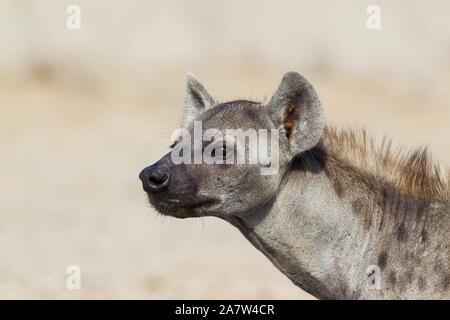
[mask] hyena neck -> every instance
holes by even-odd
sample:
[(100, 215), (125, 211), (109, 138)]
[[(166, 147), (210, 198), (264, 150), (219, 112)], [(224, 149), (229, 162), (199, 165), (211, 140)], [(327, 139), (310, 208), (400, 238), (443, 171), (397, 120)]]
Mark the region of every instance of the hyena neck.
[[(311, 158), (301, 158), (299, 163), (295, 163), (285, 176), (277, 194), (271, 202), (243, 217), (231, 220), (251, 242), (273, 262), (275, 266), (297, 285), (318, 298), (325, 299), (356, 299), (450, 297), (450, 273), (448, 265), (450, 250), (446, 226), (450, 225), (450, 203), (426, 201), (401, 192), (386, 181), (365, 174), (356, 167), (347, 167), (342, 163), (322, 163)], [(368, 272), (375, 272), (378, 276), (369, 276)], [(407, 260), (415, 263), (405, 264)]]
[(369, 288), (367, 269), (370, 265), (374, 236), (370, 229), (366, 229), (355, 215), (351, 214), (352, 204), (342, 199), (336, 194), (332, 182), (324, 171), (308, 172), (293, 170), (286, 177), (276, 198), (265, 207), (245, 218), (232, 221), (250, 241), (272, 261), (276, 267), (298, 286), (318, 298), (325, 299), (356, 299), (365, 297)]
[(356, 218), (350, 214), (349, 204), (344, 203), (337, 197), (329, 180), (323, 172), (313, 173), (305, 182), (305, 175), (299, 172), (291, 172), (276, 199), (265, 208), (259, 209), (265, 212), (254, 213), (245, 218), (233, 222), (256, 248), (263, 252), (279, 270), (298, 286), (318, 298), (325, 299), (358, 299), (364, 285), (368, 284), (366, 271), (370, 253), (370, 245), (373, 240), (371, 233), (364, 229)]

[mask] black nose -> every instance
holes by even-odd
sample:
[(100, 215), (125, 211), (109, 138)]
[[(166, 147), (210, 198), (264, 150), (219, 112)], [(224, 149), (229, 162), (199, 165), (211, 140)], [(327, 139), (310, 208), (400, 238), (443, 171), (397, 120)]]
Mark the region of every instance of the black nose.
[(160, 162), (158, 162), (153, 165), (143, 169), (139, 175), (140, 180), (141, 180), (143, 185), (143, 189), (147, 192), (151, 193), (155, 193), (160, 192), (167, 188), (169, 183), (170, 175), (168, 170), (164, 164)]

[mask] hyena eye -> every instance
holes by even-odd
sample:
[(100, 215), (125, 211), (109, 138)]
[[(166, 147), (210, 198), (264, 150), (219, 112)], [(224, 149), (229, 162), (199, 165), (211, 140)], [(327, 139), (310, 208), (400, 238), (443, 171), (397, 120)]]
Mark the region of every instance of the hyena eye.
[(220, 141), (215, 141), (209, 144), (203, 149), (203, 153), (204, 157), (206, 163), (211, 164), (225, 164), (228, 160), (232, 161), (234, 159), (233, 155), (234, 151), (234, 144), (229, 144), (223, 140), (218, 140)]
[(216, 146), (213, 150), (212, 149), (211, 156), (215, 158), (216, 156), (216, 151), (219, 153), (217, 153), (221, 158), (221, 159), (225, 160), (226, 159), (228, 154), (227, 155), (227, 151), (226, 144), (224, 143), (220, 144), (222, 145)]

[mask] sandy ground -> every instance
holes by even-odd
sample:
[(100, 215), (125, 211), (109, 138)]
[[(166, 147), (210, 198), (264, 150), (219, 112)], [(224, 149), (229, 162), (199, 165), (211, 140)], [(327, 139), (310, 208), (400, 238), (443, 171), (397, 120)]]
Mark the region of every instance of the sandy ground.
[[(232, 226), (213, 218), (179, 220), (158, 216), (148, 205), (138, 178), (139, 170), (160, 158), (168, 149), (170, 133), (177, 127), (181, 113), (185, 72), (193, 71), (221, 101), (234, 98), (263, 99), (274, 90), (284, 72), (294, 69), (307, 75), (319, 90), (329, 121), (336, 124), (368, 128), (370, 132), (394, 136), (398, 144), (409, 146), (428, 145), (438, 160), (445, 164), (450, 163), (450, 97), (449, 93), (450, 77), (449, 43), (441, 41), (450, 29), (440, 19), (445, 10), (431, 9), (433, 19), (425, 20), (423, 29), (417, 26), (423, 8), (409, 8), (416, 22), (411, 29), (406, 28), (401, 6), (392, 15), (386, 3), (387, 30), (397, 30), (369, 40), (378, 44), (389, 41), (386, 51), (378, 52), (366, 46), (364, 30), (353, 27), (355, 15), (349, 2), (323, 17), (328, 23), (310, 17), (307, 23), (318, 24), (317, 28), (292, 28), (292, 20), (284, 22), (301, 41), (293, 41), (283, 33), (283, 16), (290, 8), (272, 11), (274, 4), (256, 8), (258, 15), (249, 15), (250, 4), (236, 11), (222, 2), (218, 11), (208, 6), (211, 16), (194, 8), (183, 10), (170, 3), (159, 8), (138, 0), (140, 7), (125, 12), (138, 16), (128, 19), (115, 16), (122, 9), (113, 4), (104, 18), (115, 25), (126, 24), (133, 32), (117, 27), (98, 27), (86, 36), (71, 38), (53, 26), (49, 18), (57, 15), (59, 9), (19, 6), (13, 1), (6, 1), (1, 16), (9, 31), (0, 34), (14, 40), (0, 51), (0, 298), (203, 298), (308, 299), (312, 298), (293, 285)], [(27, 39), (18, 35), (19, 25), (34, 31), (34, 23), (12, 24), (21, 13), (26, 18), (30, 12), (36, 13), (36, 21), (49, 30), (48, 37), (33, 34)], [(66, 286), (66, 267), (79, 264), (82, 272), (81, 290), (69, 290)], [(101, 6), (79, 1), (93, 10), (84, 16), (101, 15), (105, 12)], [(266, 21), (273, 12), (277, 17), (278, 25), (256, 27), (258, 21)], [(241, 29), (232, 31), (226, 21), (235, 15)], [(296, 12), (304, 16), (312, 15), (321, 5), (303, 12), (296, 3)], [(146, 35), (142, 30), (150, 30), (151, 47), (142, 46)], [(149, 18), (140, 24), (138, 19), (146, 7)], [(264, 44), (278, 40), (281, 45), (266, 49)], [(421, 45), (408, 38), (409, 34), (417, 34)], [(164, 26), (165, 36), (157, 34), (154, 28)], [(81, 46), (84, 50), (73, 49), (71, 40)], [(347, 24), (339, 23), (345, 15)], [(86, 20), (86, 29), (93, 24)]]

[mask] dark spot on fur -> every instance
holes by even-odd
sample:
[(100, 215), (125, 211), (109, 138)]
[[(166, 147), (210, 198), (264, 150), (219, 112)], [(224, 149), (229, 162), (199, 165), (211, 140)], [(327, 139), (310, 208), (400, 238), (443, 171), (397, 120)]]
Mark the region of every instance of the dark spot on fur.
[(388, 257), (386, 252), (385, 251), (381, 253), (378, 257), (378, 263), (377, 263), (380, 268), (384, 268), (386, 265)]
[(427, 243), (429, 238), (428, 235), (427, 231), (423, 229), (421, 233), (421, 242), (423, 243)]
[[(389, 205), (389, 194), (386, 187), (383, 187), (381, 191), (381, 195), (379, 200), (378, 201), (383, 213), (386, 213), (388, 209)], [(382, 219), (381, 224), (385, 221), (383, 220)]]
[(352, 208), (355, 213), (360, 214), (363, 209), (363, 204), (361, 200), (359, 199), (352, 201)]
[(448, 289), (450, 286), (450, 275), (448, 274), (445, 276), (444, 277), (442, 281), (442, 286), (443, 290), (448, 290)]
[(359, 199), (352, 201), (352, 209), (353, 211), (358, 217), (362, 223), (363, 227), (367, 230), (370, 228), (371, 224), (371, 220), (370, 211), (367, 207), (362, 199)]
[(407, 237), (406, 229), (405, 228), (404, 224), (401, 224), (397, 230), (397, 240), (401, 242), (405, 242)]
[(344, 193), (344, 189), (341, 183), (341, 182), (336, 179), (337, 180), (333, 181), (334, 191), (335, 189), (336, 194), (339, 198), (343, 198), (342, 197)]
[(391, 271), (389, 275), (388, 280), (392, 287), (395, 287), (396, 283), (397, 283), (397, 279), (396, 275), (394, 271)]
[(441, 274), (445, 274), (445, 267), (441, 260), (440, 261), (440, 257), (437, 257), (436, 260), (435, 265), (434, 263), (433, 269), (435, 272), (436, 273)]
[(426, 283), (424, 278), (422, 277), (420, 277), (418, 281), (418, 287), (420, 291), (423, 291), (425, 288)]
[(359, 299), (361, 295), (361, 291), (360, 290), (356, 290), (356, 291), (351, 292), (349, 296), (349, 299), (352, 300), (357, 300)]
[(413, 275), (412, 271), (408, 270), (410, 271), (407, 271), (405, 276), (406, 282), (410, 283), (412, 281)]

